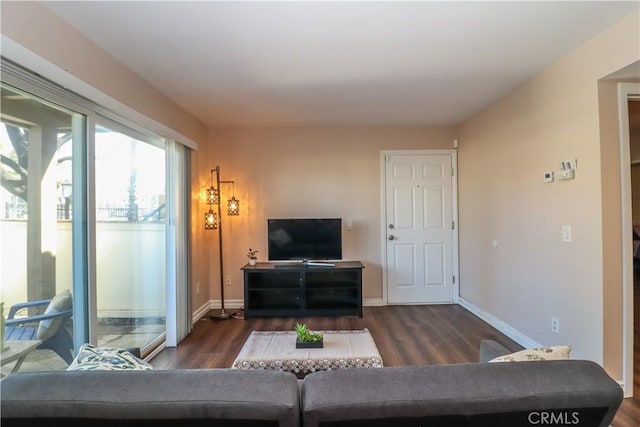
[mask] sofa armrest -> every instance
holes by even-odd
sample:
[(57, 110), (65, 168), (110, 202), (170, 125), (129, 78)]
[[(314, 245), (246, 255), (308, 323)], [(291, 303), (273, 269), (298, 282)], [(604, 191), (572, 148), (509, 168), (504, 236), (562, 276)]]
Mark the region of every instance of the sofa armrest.
[(482, 340), (480, 346), (479, 358), (479, 362), (487, 362), (497, 357), (511, 353), (513, 352), (495, 341), (491, 340)]

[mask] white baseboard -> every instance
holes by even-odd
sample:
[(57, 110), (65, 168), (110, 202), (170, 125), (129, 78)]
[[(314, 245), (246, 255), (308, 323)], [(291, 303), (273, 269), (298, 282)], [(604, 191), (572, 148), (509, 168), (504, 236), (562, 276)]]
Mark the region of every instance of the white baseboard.
[[(226, 299), (225, 297), (225, 310), (226, 308), (235, 309), (239, 309), (244, 307), (244, 300), (242, 299)], [(221, 308), (221, 301), (219, 300), (210, 300), (210, 309), (217, 309)]]
[(496, 317), (485, 311), (480, 309), (463, 298), (461, 296), (458, 300), (459, 305), (466, 309), (493, 327), (525, 348), (533, 348), (542, 347), (542, 345)]
[(192, 316), (192, 325), (194, 324), (207, 314), (211, 309), (211, 301), (210, 301), (208, 302), (207, 302), (195, 311)]
[(384, 298), (364, 298), (363, 301), (363, 307), (372, 307), (385, 306), (387, 305), (383, 299)]
[[(221, 308), (221, 300), (210, 300), (204, 304), (193, 313), (192, 320), (193, 324), (205, 316), (210, 310), (217, 309)], [(232, 309), (239, 309), (244, 307), (244, 301), (241, 299), (225, 299), (225, 308)]]

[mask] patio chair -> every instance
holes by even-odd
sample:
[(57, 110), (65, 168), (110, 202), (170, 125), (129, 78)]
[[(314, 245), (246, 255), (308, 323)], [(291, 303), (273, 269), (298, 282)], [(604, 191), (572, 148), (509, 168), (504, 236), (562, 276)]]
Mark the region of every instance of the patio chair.
[[(66, 325), (72, 316), (72, 297), (70, 292), (67, 290), (58, 294), (52, 300), (44, 300), (15, 304), (10, 308), (6, 322), (5, 335), (5, 340), (41, 340), (42, 342), (36, 349), (49, 349), (54, 351), (69, 365), (73, 359), (73, 339)], [(20, 310), (41, 307), (47, 306), (44, 313), (26, 317), (14, 318)]]

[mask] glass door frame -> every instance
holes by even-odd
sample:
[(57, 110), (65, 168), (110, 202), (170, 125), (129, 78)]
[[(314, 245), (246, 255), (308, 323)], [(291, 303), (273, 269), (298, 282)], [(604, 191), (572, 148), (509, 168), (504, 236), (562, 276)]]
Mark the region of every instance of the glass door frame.
[(85, 117), (84, 126), (78, 122), (78, 117), (72, 117), (74, 138), (79, 131), (78, 137), (82, 137), (79, 143), (73, 143), (72, 151), (72, 186), (74, 193), (72, 200), (72, 292), (74, 300), (73, 309), (73, 333), (74, 351), (76, 352), (81, 344), (89, 342), (96, 325), (95, 315), (91, 317), (92, 307), (95, 311), (95, 272), (90, 266), (95, 265), (95, 252), (91, 236), (95, 236), (95, 222), (91, 208), (95, 203), (92, 189), (94, 185), (93, 169), (95, 161), (93, 157), (94, 137), (90, 131), (95, 125), (95, 113), (86, 107), (71, 101), (32, 82), (15, 76), (11, 73), (3, 72), (2, 77), (3, 83), (20, 92), (25, 92), (35, 97), (56, 105)]
[[(85, 144), (73, 144), (73, 180), (74, 196), (72, 200), (73, 217), (72, 221), (73, 291), (74, 298), (73, 313), (73, 336), (75, 351), (84, 343), (97, 343), (98, 322), (97, 311), (96, 199), (95, 156), (95, 130), (98, 123), (105, 118), (134, 130), (139, 129), (144, 133), (150, 129), (130, 121), (90, 100), (76, 94), (5, 59), (0, 57), (1, 81), (7, 85), (84, 116), (85, 128), (81, 130)], [(188, 206), (190, 198), (189, 151), (194, 147), (150, 130), (166, 140), (165, 146), (167, 157), (166, 185), (167, 215), (166, 230), (167, 234), (166, 321), (166, 332), (151, 344), (156, 347), (152, 354), (156, 354), (166, 345), (175, 346), (179, 340), (189, 333), (192, 325), (190, 301), (190, 269), (188, 255), (190, 248), (190, 218)], [(172, 148), (177, 144), (184, 146), (186, 150), (182, 155), (186, 158), (182, 168), (173, 169), (177, 161)], [(187, 206), (185, 211), (175, 212), (184, 202)], [(178, 231), (177, 222), (181, 220), (185, 223), (179, 224), (182, 231)], [(173, 253), (169, 253), (169, 248), (173, 249)], [(177, 214), (169, 216), (169, 212)]]
[[(173, 197), (170, 190), (168, 169), (171, 165), (170, 158), (171, 153), (169, 140), (150, 131), (134, 127), (127, 123), (123, 123), (98, 113), (95, 131), (95, 147), (97, 159), (113, 154), (118, 146), (122, 148), (122, 144), (131, 144), (135, 142), (136, 150), (150, 150), (157, 152), (162, 151), (163, 160), (155, 164), (153, 171), (158, 172), (161, 166), (164, 177), (163, 185), (164, 211), (164, 219), (160, 221), (163, 235), (161, 239), (145, 251), (134, 251), (134, 255), (125, 258), (134, 262), (137, 267), (132, 269), (132, 265), (127, 266), (125, 260), (121, 258), (122, 267), (118, 270), (127, 277), (119, 277), (126, 280), (115, 280), (104, 276), (109, 274), (104, 267), (104, 259), (99, 255), (106, 251), (111, 253), (115, 252), (113, 247), (105, 249), (109, 244), (102, 240), (102, 244), (96, 245), (96, 287), (97, 303), (96, 316), (102, 330), (100, 335), (95, 335), (98, 345), (107, 345), (102, 343), (105, 339), (117, 346), (130, 347), (139, 347), (143, 356), (151, 352), (165, 343), (168, 312), (167, 289), (174, 286), (174, 280), (167, 268), (170, 264), (174, 253), (173, 248), (168, 246), (170, 240), (169, 235), (174, 234), (174, 230), (171, 225), (170, 208)], [(163, 293), (164, 302), (159, 305), (152, 305), (154, 310), (162, 310), (162, 314), (157, 311), (160, 318), (164, 317), (164, 323), (157, 323), (153, 322), (147, 326), (162, 325), (162, 331), (153, 331), (149, 328), (142, 334), (118, 330), (104, 331), (105, 327), (101, 322), (106, 316), (100, 313), (105, 311), (105, 303), (110, 304), (115, 302), (105, 297), (105, 291), (114, 287), (122, 286), (123, 283), (136, 283), (135, 287), (126, 285), (118, 291), (120, 296), (127, 295), (125, 307), (120, 306), (115, 310), (130, 314), (130, 319), (145, 319), (144, 313), (139, 311), (142, 307), (149, 309), (148, 303), (155, 297)], [(96, 239), (101, 240), (106, 232), (103, 227), (109, 224), (119, 224), (127, 227), (127, 236), (139, 236), (122, 247), (121, 253), (125, 253), (130, 246), (146, 240), (140, 238), (141, 234), (151, 230), (144, 226), (150, 226), (154, 223), (141, 220), (134, 220), (127, 214), (128, 220), (121, 222), (106, 218), (96, 214)], [(103, 164), (96, 160), (94, 175), (96, 182), (96, 195), (97, 213), (105, 201), (98, 198), (98, 191), (102, 192), (106, 182), (112, 185), (116, 176), (123, 176), (128, 172), (131, 179), (131, 170), (124, 171), (106, 170), (105, 168), (121, 167), (123, 158), (120, 158), (116, 167), (113, 163)], [(148, 166), (152, 156), (148, 157), (143, 156), (136, 161), (134, 155), (128, 161), (135, 165), (137, 181), (146, 179), (148, 185), (151, 171), (140, 167), (144, 164)], [(157, 270), (153, 269), (154, 263), (148, 261), (148, 256), (159, 255), (153, 250), (161, 247), (164, 254), (162, 258), (165, 268), (158, 266)], [(151, 209), (151, 206), (137, 206), (138, 197), (150, 194), (143, 191), (138, 195), (138, 190), (134, 190), (136, 202), (136, 209)], [(165, 279), (156, 281), (147, 279), (161, 271)], [(129, 277), (127, 273), (135, 275), (141, 269), (146, 272), (140, 277)], [(111, 140), (108, 136), (101, 139), (100, 134), (111, 135), (116, 138)], [(115, 334), (125, 341), (121, 345), (117, 338), (113, 341)], [(120, 317), (116, 315), (115, 319), (128, 319), (127, 315)], [(150, 283), (157, 287), (157, 289), (148, 289)], [(135, 328), (137, 321), (133, 321), (130, 325)], [(139, 293), (140, 289), (143, 289), (144, 298)], [(104, 150), (109, 146), (108, 155)], [(127, 185), (131, 186), (131, 181), (127, 180)], [(151, 315), (152, 320), (159, 316)], [(158, 200), (158, 209), (162, 206)], [(156, 179), (151, 179), (155, 182), (161, 182)], [(114, 238), (108, 240), (114, 243)], [(121, 242), (116, 237), (115, 242)], [(146, 237), (153, 239), (150, 234)], [(122, 190), (126, 187), (117, 187)], [(152, 339), (149, 335), (155, 335)], [(128, 143), (123, 142), (128, 139)], [(152, 154), (147, 151), (147, 155)]]

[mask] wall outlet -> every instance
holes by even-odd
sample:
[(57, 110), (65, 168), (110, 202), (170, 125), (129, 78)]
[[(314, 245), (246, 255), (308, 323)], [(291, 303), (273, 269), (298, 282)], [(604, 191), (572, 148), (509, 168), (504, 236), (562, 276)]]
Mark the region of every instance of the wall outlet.
[(201, 288), (201, 284), (202, 283), (198, 282), (196, 284), (196, 295), (199, 295), (200, 293)]
[(224, 284), (227, 286), (232, 286), (232, 276), (230, 275), (226, 275), (228, 276), (225, 276)]
[(551, 329), (553, 333), (559, 334), (559, 319), (554, 317), (552, 317), (551, 322)]
[(572, 241), (572, 230), (570, 225), (563, 225), (561, 229), (562, 233), (562, 242), (569, 243), (573, 242)]

